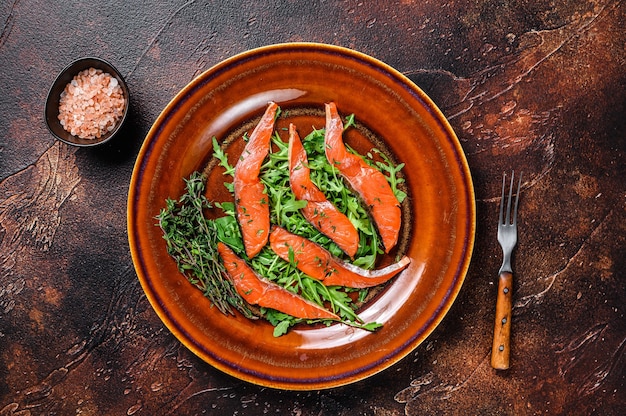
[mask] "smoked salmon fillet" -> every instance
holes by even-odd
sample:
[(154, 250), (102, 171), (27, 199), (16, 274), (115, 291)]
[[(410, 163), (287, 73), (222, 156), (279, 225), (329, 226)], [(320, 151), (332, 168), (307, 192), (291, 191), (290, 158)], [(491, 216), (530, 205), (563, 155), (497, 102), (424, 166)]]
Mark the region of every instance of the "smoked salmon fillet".
[(306, 206), (300, 210), (304, 217), (319, 231), (330, 238), (350, 257), (354, 258), (359, 245), (359, 233), (348, 218), (334, 206), (311, 180), (306, 152), (294, 124), (289, 125), (289, 146), (288, 150), (290, 186), (296, 198), (307, 202)]
[(226, 269), (233, 282), (235, 288), (242, 298), (248, 303), (276, 310), (298, 318), (307, 319), (325, 319), (340, 320), (337, 315), (268, 280), (259, 276), (239, 257), (224, 243), (218, 242), (217, 248)]
[(375, 286), (386, 282), (408, 266), (410, 260), (406, 255), (398, 262), (378, 270), (369, 270), (363, 269), (337, 259), (329, 252), (322, 247), (307, 239), (292, 233), (280, 227), (274, 227), (269, 237), (271, 249), (280, 257), (289, 262), (292, 253), (296, 267), (306, 274), (321, 281), (326, 286), (342, 286), (354, 288), (365, 288)]
[(326, 104), (325, 151), (329, 163), (338, 169), (340, 173), (366, 205), (381, 237), (385, 251), (387, 253), (397, 244), (401, 223), (401, 214), (400, 205), (383, 173), (368, 164), (360, 157), (348, 151), (342, 139), (343, 125), (335, 104), (331, 102)]
[(247, 256), (251, 258), (257, 255), (266, 244), (268, 239), (270, 224), (269, 202), (265, 187), (260, 180), (259, 175), (262, 164), (270, 149), (270, 142), (274, 127), (275, 118), (278, 107), (276, 103), (270, 102), (258, 125), (254, 129), (235, 167), (233, 183), (237, 218), (240, 226)]

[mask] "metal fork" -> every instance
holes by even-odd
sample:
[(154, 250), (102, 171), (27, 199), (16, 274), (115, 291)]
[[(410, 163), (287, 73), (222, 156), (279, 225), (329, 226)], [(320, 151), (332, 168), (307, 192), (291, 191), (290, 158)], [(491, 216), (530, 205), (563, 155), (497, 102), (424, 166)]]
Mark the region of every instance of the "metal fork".
[(492, 347), (491, 362), (492, 367), (496, 369), (509, 369), (510, 343), (513, 275), (511, 264), (511, 255), (517, 243), (517, 214), (522, 175), (520, 175), (512, 214), (511, 214), (514, 179), (514, 172), (512, 172), (510, 182), (508, 197), (506, 205), (506, 213), (504, 212), (506, 180), (506, 172), (503, 176), (502, 195), (500, 207), (497, 238), (503, 252), (503, 262), (499, 272), (498, 292), (496, 306), (496, 314), (494, 328), (494, 335)]

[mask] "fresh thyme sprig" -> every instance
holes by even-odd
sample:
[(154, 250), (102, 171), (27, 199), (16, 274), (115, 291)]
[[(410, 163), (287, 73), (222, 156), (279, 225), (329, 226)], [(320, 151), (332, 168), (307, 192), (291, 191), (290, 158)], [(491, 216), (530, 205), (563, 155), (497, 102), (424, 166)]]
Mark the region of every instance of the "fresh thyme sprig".
[(233, 307), (249, 318), (255, 317), (251, 310), (236, 291), (220, 259), (216, 248), (218, 240), (219, 228), (216, 222), (205, 218), (203, 210), (212, 208), (211, 204), (204, 195), (205, 183), (205, 177), (196, 171), (186, 181), (186, 191), (178, 201), (167, 199), (166, 205), (157, 216), (158, 224), (162, 230), (168, 252), (175, 260), (180, 271), (224, 314), (233, 314)]

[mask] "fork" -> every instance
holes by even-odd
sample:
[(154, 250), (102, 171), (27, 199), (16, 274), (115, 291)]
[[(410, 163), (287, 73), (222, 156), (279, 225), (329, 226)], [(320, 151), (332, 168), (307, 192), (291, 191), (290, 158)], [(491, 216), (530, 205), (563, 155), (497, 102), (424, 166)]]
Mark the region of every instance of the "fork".
[(506, 213), (504, 212), (506, 180), (506, 173), (503, 174), (502, 194), (499, 215), (497, 238), (503, 252), (503, 262), (499, 272), (498, 290), (496, 306), (496, 313), (494, 327), (494, 334), (491, 357), (491, 364), (493, 368), (503, 370), (509, 368), (510, 354), (510, 343), (513, 275), (511, 264), (511, 255), (517, 243), (517, 216), (519, 197), (522, 175), (520, 175), (512, 214), (511, 214), (514, 179), (514, 170), (511, 174), (509, 191), (506, 206)]

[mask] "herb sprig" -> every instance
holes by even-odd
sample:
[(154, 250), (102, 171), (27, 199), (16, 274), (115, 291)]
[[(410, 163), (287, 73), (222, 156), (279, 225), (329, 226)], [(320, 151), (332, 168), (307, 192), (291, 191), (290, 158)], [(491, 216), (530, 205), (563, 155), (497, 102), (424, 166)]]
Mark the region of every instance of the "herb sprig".
[(205, 219), (204, 209), (211, 209), (212, 205), (204, 195), (205, 185), (205, 176), (195, 171), (186, 181), (186, 191), (178, 201), (171, 199), (166, 199), (166, 205), (157, 216), (158, 226), (162, 229), (168, 253), (175, 259), (179, 269), (188, 279), (195, 286), (203, 292), (206, 297), (210, 299), (212, 304), (225, 314), (233, 314), (233, 307), (250, 319), (256, 317), (236, 291), (220, 259), (216, 248), (218, 237), (223, 233), (221, 221)]

